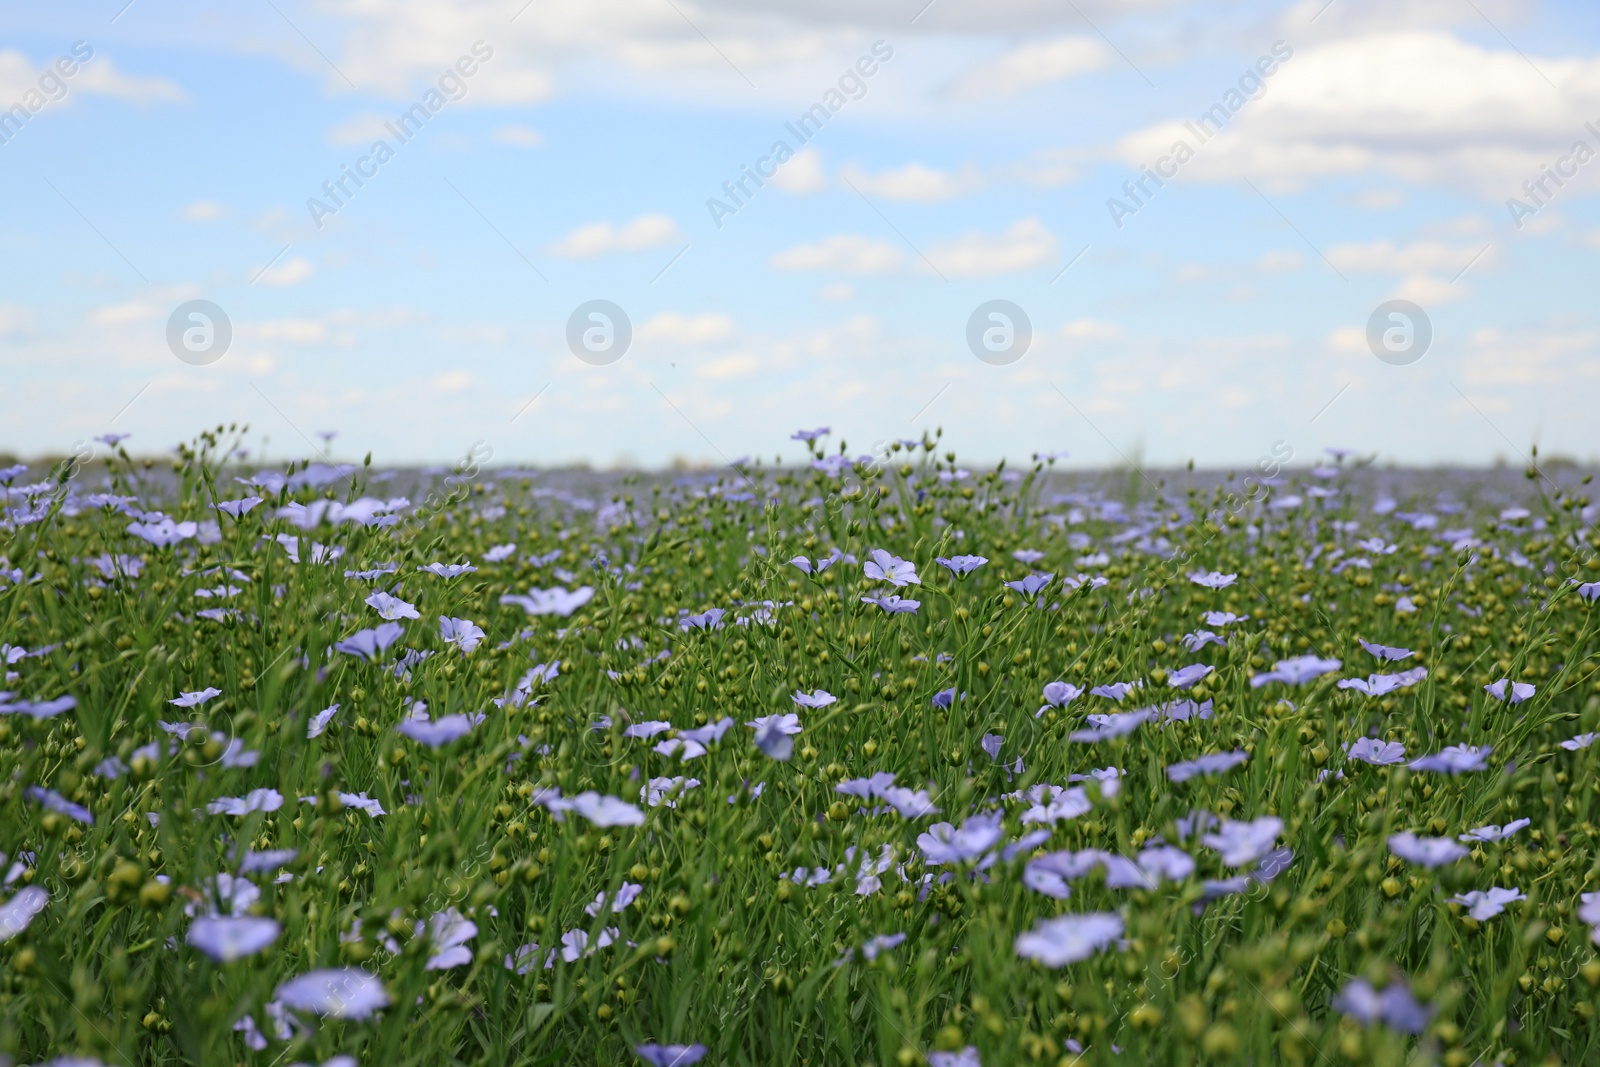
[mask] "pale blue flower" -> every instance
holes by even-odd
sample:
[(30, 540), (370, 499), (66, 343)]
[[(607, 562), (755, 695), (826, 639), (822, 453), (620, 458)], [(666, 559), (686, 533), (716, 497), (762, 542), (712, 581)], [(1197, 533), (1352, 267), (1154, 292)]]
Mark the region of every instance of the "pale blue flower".
[(354, 968), (316, 970), (287, 981), (277, 987), (275, 998), (291, 1009), (307, 1011), (334, 1018), (360, 1020), (367, 1018), (390, 1003), (390, 998), (381, 980), (367, 972)]
[[(683, 1045), (662, 1045), (654, 1043), (647, 1043), (635, 1047), (636, 1054), (654, 1067), (687, 1067), (700, 1061), (707, 1053), (707, 1047), (701, 1044)], [(825, 433), (825, 429), (819, 432)]]
[(1270, 852), (1283, 828), (1283, 820), (1274, 816), (1267, 816), (1248, 822), (1222, 821), (1218, 832), (1204, 835), (1201, 839), (1203, 844), (1219, 852), (1224, 864), (1231, 867), (1242, 867), (1253, 863)]
[(413, 605), (382, 591), (378, 591), (368, 596), (364, 602), (376, 610), (383, 619), (392, 621), (404, 618), (409, 619), (420, 619), (420, 614)]
[(441, 639), (459, 648), (463, 655), (471, 652), (486, 636), (484, 631), (470, 620), (450, 617), (440, 616), (439, 621)]
[(1170, 687), (1185, 689), (1192, 687), (1212, 673), (1216, 669), (1211, 665), (1196, 663), (1184, 667), (1169, 674), (1167, 681)]
[(1459, 840), (1466, 842), (1492, 842), (1507, 839), (1525, 827), (1531, 825), (1531, 819), (1523, 818), (1508, 823), (1502, 826), (1491, 824), (1470, 830), (1459, 836)]
[(1015, 938), (1015, 950), (1020, 957), (1037, 961), (1047, 966), (1059, 968), (1088, 958), (1103, 950), (1122, 936), (1124, 926), (1122, 918), (1114, 913), (1089, 913), (1078, 915), (1068, 915), (1041, 921), (1033, 929)]
[(943, 566), (958, 578), (963, 577), (989, 562), (987, 558), (979, 555), (959, 555), (950, 558), (938, 557), (935, 561)]
[(1167, 778), (1176, 783), (1184, 782), (1198, 775), (1216, 775), (1245, 762), (1249, 757), (1244, 750), (1203, 755), (1194, 760), (1177, 763), (1166, 768)]
[(1405, 746), (1397, 742), (1386, 742), (1372, 737), (1363, 737), (1345, 747), (1348, 758), (1380, 766), (1396, 764), (1403, 761), (1405, 757)]
[(895, 556), (882, 549), (873, 549), (869, 554), (869, 559), (863, 565), (864, 574), (868, 579), (888, 582), (898, 588), (910, 584), (920, 584), (920, 579), (916, 573), (915, 564)]
[(1449, 746), (1436, 753), (1422, 757), (1410, 763), (1411, 769), (1431, 772), (1456, 774), (1485, 770), (1489, 756), (1493, 750), (1492, 746), (1481, 747), (1467, 746)]
[(826, 691), (819, 688), (808, 694), (803, 691), (797, 690), (791, 698), (796, 705), (813, 709), (825, 707), (836, 702), (837, 698)]
[(1521, 682), (1512, 682), (1508, 679), (1503, 678), (1498, 681), (1484, 686), (1485, 691), (1497, 700), (1504, 702), (1508, 700), (1507, 688), (1510, 687), (1509, 702), (1514, 705), (1522, 702), (1532, 697), (1536, 693), (1536, 688), (1533, 684)]
[(1231, 573), (1225, 574), (1215, 571), (1207, 573), (1194, 572), (1189, 575), (1189, 580), (1194, 584), (1213, 589), (1221, 589), (1235, 584), (1238, 575)]
[(1412, 650), (1373, 643), (1358, 638), (1358, 643), (1369, 653), (1381, 660), (1388, 661), (1396, 661), (1406, 659), (1414, 654)]
[(1470, 916), (1481, 923), (1502, 913), (1508, 904), (1527, 899), (1521, 889), (1492, 887), (1486, 891), (1474, 891), (1449, 898), (1453, 902), (1467, 908)]
[(780, 713), (761, 717), (744, 724), (755, 729), (755, 744), (770, 758), (781, 761), (790, 760), (793, 750), (793, 736), (801, 732), (802, 728), (798, 716), (792, 713)]
[(281, 932), (281, 925), (273, 919), (250, 916), (203, 916), (194, 920), (186, 936), (187, 942), (217, 962), (226, 964), (263, 951), (275, 942)]
[(1315, 655), (1306, 655), (1277, 661), (1273, 671), (1256, 675), (1251, 680), (1252, 687), (1257, 688), (1275, 681), (1290, 685), (1301, 685), (1322, 675), (1338, 670), (1342, 664), (1339, 659), (1322, 659)]
[(1388, 843), (1389, 850), (1406, 862), (1430, 868), (1434, 868), (1458, 861), (1468, 854), (1468, 850), (1450, 839), (1421, 837), (1409, 831), (1389, 836)]

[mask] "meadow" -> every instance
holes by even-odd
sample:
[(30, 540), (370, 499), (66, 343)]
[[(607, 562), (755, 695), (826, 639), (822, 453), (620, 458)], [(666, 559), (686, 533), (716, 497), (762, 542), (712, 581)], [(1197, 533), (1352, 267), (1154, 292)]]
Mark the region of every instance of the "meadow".
[(1052, 458), (970, 469), (935, 435), (858, 457), (823, 431), (797, 434), (788, 463), (682, 474), (575, 477), (467, 465), (431, 476), (322, 462), (262, 468), (239, 457), (240, 429), (219, 426), (157, 463), (113, 446), (106, 462), (0, 470), (0, 1064), (219, 1065), (655, 1064), (819, 1065), (1596, 1063), (1600, 998), (1599, 541), (1582, 471), (1389, 472), (1343, 452), (1272, 478), (1178, 472), (1063, 473)]

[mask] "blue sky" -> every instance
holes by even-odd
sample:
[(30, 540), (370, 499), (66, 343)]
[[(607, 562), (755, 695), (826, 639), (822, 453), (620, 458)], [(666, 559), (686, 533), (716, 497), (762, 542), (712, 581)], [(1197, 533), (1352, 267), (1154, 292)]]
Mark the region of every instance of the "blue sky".
[[(1403, 463), (1516, 461), (1526, 447), (1587, 459), (1600, 454), (1600, 335), (1593, 292), (1600, 233), (1595, 161), (1572, 156), (1576, 141), (1599, 150), (1600, 15), (1577, 4), (1434, 0), (1285, 4), (1010, 0), (822, 3), (638, 0), (430, 3), (413, 0), (249, 0), (226, 8), (167, 0), (0, 6), (0, 107), (39, 105), (0, 147), (0, 449), (38, 456), (112, 430), (154, 453), (208, 424), (248, 421), (270, 456), (302, 455), (336, 429), (333, 454), (392, 462), (449, 460), (483, 440), (503, 462), (659, 465), (800, 454), (791, 430), (830, 424), (856, 453), (942, 425), (946, 443), (974, 459), (1066, 449), (1075, 464), (1250, 464), (1283, 441), (1306, 463), (1333, 445)], [(706, 204), (781, 139), (801, 147), (784, 125), (826, 96), (876, 43), (881, 60), (795, 158), (718, 226)], [(215, 301), (234, 326), (230, 350), (208, 367), (179, 362), (165, 342), (168, 316), (191, 298)], [(1431, 349), (1405, 367), (1379, 362), (1365, 340), (1369, 315), (1391, 298), (1411, 299), (1433, 324)], [(620, 361), (593, 367), (567, 350), (567, 317), (595, 297), (623, 307), (635, 337)], [(967, 350), (967, 318), (994, 298), (1023, 307), (1035, 336), (1020, 361), (993, 367)], [(394, 153), (320, 228), (307, 204), (380, 138)], [(405, 144), (386, 129), (476, 47), (482, 60)], [(1277, 49), (1279, 58), (1204, 144), (1185, 129)], [(1122, 192), (1145, 165), (1174, 174), (1139, 205)], [(77, 47), (93, 56), (32, 98), (50, 66)], [(1532, 198), (1522, 187), (1558, 166), (1571, 175)], [(1160, 162), (1182, 138), (1194, 152), (1181, 166)], [(1506, 200), (1537, 208), (1515, 225)]]

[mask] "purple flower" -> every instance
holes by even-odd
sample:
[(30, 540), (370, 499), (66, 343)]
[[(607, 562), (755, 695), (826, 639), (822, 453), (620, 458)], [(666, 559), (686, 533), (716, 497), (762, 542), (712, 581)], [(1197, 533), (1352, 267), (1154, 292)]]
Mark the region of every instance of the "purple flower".
[(998, 760), (1003, 741), (1003, 734), (984, 734), (980, 741), (980, 747), (990, 756), (991, 760)]
[(1068, 883), (1086, 876), (1106, 859), (1108, 854), (1098, 849), (1087, 849), (1076, 853), (1069, 851), (1053, 852), (1030, 860), (1023, 870), (1022, 881), (1026, 887), (1057, 900), (1069, 898), (1071, 892)]
[(1408, 831), (1389, 836), (1388, 841), (1389, 850), (1406, 862), (1430, 868), (1434, 868), (1458, 861), (1469, 853), (1467, 849), (1447, 838), (1425, 838)]
[(1392, 765), (1403, 761), (1405, 757), (1405, 746), (1397, 742), (1385, 742), (1375, 738), (1363, 737), (1345, 747), (1348, 758), (1379, 766)]
[(659, 754), (669, 757), (677, 755), (680, 761), (692, 759), (705, 754), (707, 750), (704, 744), (681, 737), (665, 740), (654, 746), (653, 750)]
[(449, 579), (465, 574), (475, 572), (477, 568), (469, 564), (455, 564), (451, 565), (436, 562), (423, 566), (419, 566), (417, 570), (432, 573), (441, 578)]
[(77, 707), (76, 697), (65, 695), (48, 701), (36, 702), (25, 701), (11, 702), (12, 694), (0, 692), (0, 715), (11, 714), (24, 714), (37, 719), (50, 718)]
[(635, 806), (615, 797), (588, 791), (577, 795), (565, 802), (569, 808), (600, 827), (643, 825), (645, 815)]
[(917, 818), (940, 813), (941, 809), (933, 805), (928, 790), (914, 790), (904, 787), (892, 786), (882, 790), (879, 796), (893, 807), (904, 818)]
[(184, 540), (196, 537), (199, 531), (197, 523), (190, 521), (175, 523), (169, 518), (162, 517), (158, 521), (144, 522), (135, 521), (129, 524), (127, 532), (148, 542), (158, 548), (171, 546)]
[(1379, 994), (1364, 979), (1352, 979), (1331, 1002), (1335, 1009), (1367, 1026), (1381, 1022), (1395, 1031), (1412, 1034), (1421, 1034), (1426, 1028), (1433, 1014), (1433, 1008), (1418, 1003), (1404, 983), (1393, 982)]
[(1171, 765), (1165, 770), (1169, 780), (1179, 784), (1201, 774), (1209, 776), (1221, 773), (1248, 760), (1248, 754), (1242, 750), (1232, 752), (1207, 754), (1190, 761), (1185, 761)]
[(439, 620), (441, 639), (459, 648), (464, 655), (471, 652), (485, 638), (485, 632), (470, 620), (441, 616)]
[(1508, 684), (1510, 687), (1509, 702), (1514, 705), (1523, 702), (1535, 694), (1536, 688), (1533, 684), (1521, 682), (1510, 682), (1507, 678), (1503, 678), (1498, 681), (1484, 686), (1485, 691), (1497, 700), (1504, 702), (1508, 699), (1507, 692)]
[(1321, 659), (1314, 654), (1277, 661), (1274, 666), (1275, 670), (1254, 676), (1251, 680), (1252, 688), (1258, 688), (1274, 681), (1292, 685), (1301, 685), (1322, 675), (1338, 670), (1342, 664), (1338, 659)]
[(1265, 856), (1271, 850), (1283, 828), (1283, 820), (1274, 816), (1267, 816), (1248, 822), (1223, 821), (1217, 833), (1203, 835), (1201, 839), (1203, 844), (1219, 852), (1224, 864), (1231, 867), (1239, 867), (1251, 864)]
[(93, 814), (86, 808), (71, 801), (54, 791), (36, 785), (27, 787), (24, 791), (26, 797), (41, 805), (48, 811), (67, 817), (84, 824), (91, 825), (95, 822)]
[(275, 941), (281, 932), (281, 925), (272, 919), (249, 916), (205, 916), (194, 920), (186, 936), (187, 942), (217, 962), (226, 964), (263, 951)]
[(307, 735), (308, 739), (314, 738), (323, 734), (328, 724), (340, 708), (340, 704), (336, 703), (314, 715), (308, 724)]
[(999, 812), (986, 815), (977, 815), (966, 819), (959, 830), (947, 821), (935, 824), (917, 838), (917, 843), (924, 853), (925, 862), (932, 865), (958, 864), (976, 859), (998, 842), (1002, 833), (1002, 817)]
[(725, 609), (712, 607), (699, 614), (686, 614), (678, 620), (680, 629), (687, 631), (691, 629), (710, 630), (721, 629), (724, 625)]
[(802, 728), (798, 716), (792, 713), (782, 713), (759, 717), (744, 724), (755, 729), (755, 745), (770, 758), (785, 762), (791, 758), (793, 749), (793, 736), (801, 732)]
[(1082, 689), (1072, 684), (1060, 681), (1053, 681), (1046, 684), (1043, 689), (1043, 697), (1046, 702), (1046, 707), (1053, 707), (1064, 708), (1083, 693)]
[(471, 964), (473, 957), (471, 950), (465, 947), (465, 943), (477, 935), (478, 931), (476, 924), (462, 916), (454, 907), (432, 914), (426, 925), (420, 921), (416, 923), (415, 932), (418, 937), (426, 930), (433, 953), (425, 964), (425, 970), (444, 970)]
[(1459, 840), (1466, 842), (1491, 842), (1505, 839), (1531, 824), (1531, 819), (1523, 818), (1508, 823), (1503, 826), (1497, 826), (1492, 824), (1473, 829), (1459, 836)]
[(546, 590), (532, 587), (526, 596), (509, 594), (500, 596), (500, 603), (522, 607), (529, 616), (554, 615), (568, 617), (593, 598), (594, 590), (589, 586), (583, 586), (570, 592), (560, 585)]
[(1413, 761), (1410, 765), (1413, 770), (1455, 774), (1479, 771), (1486, 768), (1488, 756), (1493, 752), (1493, 747), (1449, 746), (1437, 753), (1425, 756)]
[(1032, 549), (1018, 549), (1011, 552), (1012, 558), (1022, 563), (1031, 565), (1044, 557), (1045, 553), (1041, 551)]
[(1578, 595), (1583, 598), (1592, 602), (1600, 598), (1600, 582), (1581, 583), (1578, 587)]
[(1053, 827), (1058, 821), (1074, 819), (1091, 811), (1092, 805), (1087, 790), (1082, 787), (1071, 787), (1060, 791), (1052, 799), (1034, 804), (1021, 816), (1021, 824), (1044, 823)]
[(1232, 573), (1226, 574), (1215, 571), (1207, 573), (1194, 572), (1189, 575), (1190, 581), (1194, 584), (1213, 589), (1221, 589), (1235, 584), (1238, 575)]
[(700, 1044), (686, 1045), (662, 1045), (654, 1043), (646, 1043), (635, 1048), (635, 1053), (654, 1067), (687, 1067), (700, 1061), (707, 1054), (707, 1047)]
[(26, 886), (10, 899), (0, 906), (0, 943), (10, 940), (24, 931), (49, 901), (49, 893), (39, 886)]
[(916, 572), (914, 563), (897, 557), (882, 549), (873, 549), (869, 554), (869, 560), (862, 565), (865, 576), (869, 579), (889, 582), (898, 588), (910, 584), (920, 584), (920, 580)]
[(836, 697), (822, 689), (816, 689), (810, 694), (797, 690), (791, 698), (796, 705), (813, 709), (825, 707), (837, 701)]
[(515, 552), (517, 547), (515, 543), (494, 546), (485, 551), (483, 558), (485, 562), (495, 563), (503, 561)]
[(403, 618), (414, 619), (420, 618), (420, 614), (414, 606), (387, 593), (379, 591), (368, 596), (364, 601), (379, 613), (381, 618), (392, 621)]
[(432, 748), (437, 748), (460, 739), (470, 733), (474, 723), (467, 715), (453, 714), (444, 716), (437, 720), (430, 720), (425, 717), (407, 718), (396, 727), (396, 731), (402, 735)]
[(1114, 913), (1089, 913), (1080, 915), (1068, 915), (1042, 921), (1031, 930), (1016, 937), (1014, 947), (1018, 955), (1057, 968), (1086, 959), (1107, 947), (1122, 936), (1124, 925), (1122, 919)]
[(733, 725), (733, 720), (728, 717), (724, 717), (719, 720), (696, 728), (681, 731), (680, 737), (695, 744), (704, 745), (710, 745), (719, 742), (728, 729)]
[(799, 430), (792, 434), (790, 439), (810, 443), (823, 436), (827, 435), (831, 432), (829, 427), (819, 427), (812, 430)]
[(1474, 891), (1450, 898), (1450, 902), (1459, 904), (1467, 908), (1471, 917), (1481, 923), (1500, 914), (1508, 904), (1527, 899), (1523, 892), (1515, 888), (1492, 887), (1486, 891)]
[(977, 1047), (967, 1046), (958, 1051), (931, 1051), (927, 1053), (928, 1067), (982, 1067)]
[(1389, 661), (1396, 661), (1406, 659), (1414, 654), (1412, 650), (1372, 643), (1358, 638), (1358, 643), (1368, 652), (1380, 660)]
[(1006, 587), (1021, 593), (1026, 597), (1032, 598), (1038, 591), (1046, 586), (1055, 576), (1051, 573), (1040, 574), (1035, 572), (1019, 580), (1004, 583)]
[(787, 562), (809, 575), (819, 575), (834, 563), (838, 557), (832, 556), (819, 558), (814, 564), (806, 556), (797, 556)]
[(294, 861), (298, 855), (298, 851), (294, 849), (276, 849), (278, 850), (247, 851), (239, 862), (239, 874), (256, 874), (273, 872)]
[(835, 785), (835, 791), (842, 794), (868, 799), (874, 796), (882, 796), (883, 791), (891, 787), (897, 776), (891, 772), (877, 772), (869, 777), (847, 780)]
[(1596, 739), (1600, 737), (1600, 733), (1583, 733), (1575, 736), (1568, 740), (1560, 742), (1560, 747), (1569, 751), (1578, 751), (1586, 748), (1593, 744)]
[(629, 725), (623, 732), (625, 736), (632, 738), (640, 738), (647, 739), (659, 733), (672, 729), (670, 722), (664, 721), (645, 721)]
[(213, 508), (227, 514), (236, 520), (263, 502), (262, 498), (255, 496), (249, 496), (240, 499), (225, 501), (212, 505)]
[(379, 978), (355, 968), (314, 970), (277, 986), (274, 998), (289, 1008), (344, 1019), (363, 1020), (390, 1003), (390, 998)]
[(624, 881), (614, 896), (608, 899), (607, 894), (602, 890), (592, 903), (585, 906), (585, 912), (592, 917), (597, 915), (609, 904), (610, 910), (615, 913), (621, 913), (642, 894), (644, 886)]
[(863, 603), (874, 604), (880, 607), (889, 614), (908, 613), (915, 613), (920, 606), (920, 601), (909, 599), (903, 599), (897, 595), (891, 594), (886, 596), (876, 597), (861, 597)]
[(972, 572), (989, 561), (986, 557), (975, 555), (960, 555), (949, 558), (939, 557), (935, 561), (950, 571), (954, 577), (960, 578)]
[(1148, 847), (1137, 856), (1138, 866), (1148, 874), (1170, 881), (1181, 881), (1189, 877), (1195, 869), (1195, 862), (1187, 852), (1170, 845)]
[(1171, 673), (1168, 677), (1168, 685), (1175, 688), (1184, 689), (1190, 688), (1213, 672), (1215, 668), (1210, 665), (1196, 663), (1189, 665)]
[(1412, 686), (1424, 679), (1427, 675), (1427, 668), (1420, 666), (1398, 674), (1372, 674), (1366, 680), (1356, 679), (1343, 679), (1336, 684), (1339, 689), (1353, 689), (1361, 692), (1370, 697), (1382, 696), (1394, 691)]
[[(956, 697), (956, 689), (952, 687), (947, 689), (936, 692), (931, 699), (931, 703), (934, 707), (945, 708), (951, 707)], [(964, 692), (961, 696), (965, 697)]]
[(1182, 637), (1181, 642), (1190, 653), (1196, 653), (1209, 644), (1215, 644), (1226, 648), (1226, 639), (1210, 631), (1204, 630), (1197, 630)]
[(269, 812), (278, 810), (282, 806), (284, 798), (277, 790), (269, 788), (259, 788), (249, 792), (243, 797), (222, 797), (207, 803), (208, 814), (224, 814), (234, 816), (242, 816), (256, 811)]
[(209, 687), (205, 690), (193, 692), (184, 692), (177, 698), (170, 699), (169, 704), (181, 707), (189, 707), (200, 706), (217, 696), (221, 695), (221, 690)]
[(399, 622), (386, 622), (375, 628), (360, 630), (337, 642), (334, 647), (336, 651), (365, 658), (371, 661), (377, 660), (384, 651), (402, 635), (404, 629)]
[(1120, 702), (1136, 689), (1142, 688), (1142, 681), (1137, 680), (1129, 682), (1120, 682), (1096, 686), (1090, 689), (1090, 695), (1105, 697)]
[(1081, 743), (1093, 743), (1125, 736), (1154, 715), (1152, 708), (1132, 712), (1090, 716), (1089, 721), (1094, 724), (1093, 728), (1076, 730), (1069, 734), (1069, 740)]
[(1232, 623), (1245, 621), (1249, 619), (1249, 615), (1240, 616), (1228, 611), (1208, 611), (1202, 616), (1205, 623), (1210, 626), (1225, 627)]

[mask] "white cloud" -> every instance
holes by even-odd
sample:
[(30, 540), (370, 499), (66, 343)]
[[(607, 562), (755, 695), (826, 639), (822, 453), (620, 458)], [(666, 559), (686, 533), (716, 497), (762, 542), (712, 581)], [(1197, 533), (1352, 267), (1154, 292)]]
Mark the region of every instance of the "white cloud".
[(68, 81), (69, 88), (141, 103), (185, 103), (189, 97), (173, 82), (163, 77), (136, 77), (126, 75), (118, 71), (110, 59), (99, 55), (82, 66), (77, 75)]
[(841, 175), (865, 195), (876, 195), (899, 201), (930, 202), (951, 199), (975, 190), (981, 186), (982, 180), (974, 171), (968, 170), (956, 175), (914, 162), (897, 169), (871, 175), (852, 167), (844, 168)]
[[(1058, 242), (1037, 218), (1030, 217), (1019, 221), (997, 236), (978, 233), (968, 233), (954, 240), (931, 246), (927, 249), (927, 257), (943, 275), (962, 277), (988, 276), (1023, 271), (1040, 267), (1054, 260)], [(919, 263), (918, 269), (927, 269), (925, 264)]]
[[(1299, 50), (1276, 70), (1257, 99), (1245, 100), (1220, 133), (1202, 143), (1183, 120), (1197, 124), (1204, 107), (1185, 117), (1139, 129), (1119, 141), (1115, 155), (1134, 165), (1150, 163), (1182, 138), (1197, 152), (1181, 173), (1207, 180), (1234, 180), (1244, 176), (1276, 188), (1291, 188), (1315, 178), (1383, 172), (1414, 182), (1461, 186), (1502, 198), (1584, 135), (1583, 121), (1600, 107), (1600, 59), (1531, 57), (1531, 61), (1562, 89), (1558, 95), (1518, 52), (1480, 47), (1440, 29), (1369, 33)], [(1224, 85), (1217, 87), (1215, 101), (1224, 103)]]
[(315, 267), (309, 260), (298, 256), (292, 256), (261, 272), (255, 281), (261, 284), (277, 287), (285, 287), (294, 285), (304, 281), (314, 275)]
[(248, 332), (262, 341), (283, 341), (296, 344), (312, 344), (324, 342), (329, 335), (325, 323), (311, 319), (287, 319), (261, 322), (250, 327)]
[(1299, 269), (1303, 263), (1303, 256), (1296, 250), (1276, 250), (1264, 253), (1256, 262), (1256, 269), (1263, 273), (1283, 273)]
[(394, 135), (386, 128), (385, 123), (392, 121), (391, 117), (373, 112), (361, 112), (351, 116), (328, 131), (326, 136), (329, 143), (338, 146), (370, 146), (375, 140), (394, 140)]
[(1068, 36), (1049, 41), (1027, 44), (974, 68), (954, 87), (954, 95), (962, 97), (1007, 96), (1023, 90), (1103, 68), (1109, 63), (1110, 51), (1099, 41), (1088, 37)]
[(638, 327), (634, 336), (641, 341), (659, 340), (684, 345), (701, 344), (725, 339), (733, 334), (734, 324), (730, 316), (722, 313), (709, 313), (693, 316), (686, 316), (676, 312), (664, 312), (653, 317)]
[(153, 320), (161, 317), (163, 312), (160, 307), (143, 301), (133, 300), (96, 309), (90, 316), (90, 321), (97, 325), (113, 326)]
[(1121, 327), (1114, 323), (1095, 320), (1088, 318), (1079, 318), (1064, 325), (1061, 329), (1061, 335), (1069, 341), (1104, 341), (1120, 339), (1123, 335)]
[(1383, 188), (1366, 190), (1357, 195), (1354, 201), (1355, 205), (1365, 210), (1388, 210), (1402, 205), (1406, 200), (1405, 194), (1402, 190)]
[(459, 392), (472, 384), (474, 379), (470, 373), (463, 371), (458, 370), (445, 372), (435, 376), (430, 382), (430, 386), (435, 390), (441, 393), (448, 393)]
[(1425, 306), (1447, 304), (1470, 296), (1470, 290), (1463, 284), (1452, 284), (1448, 281), (1424, 274), (1416, 274), (1405, 278), (1392, 294), (1393, 298), (1407, 300)]
[(560, 240), (547, 247), (550, 254), (565, 258), (587, 258), (618, 251), (636, 251), (676, 242), (682, 235), (671, 216), (653, 214), (640, 216), (620, 226), (614, 226), (608, 222), (598, 222), (578, 227)]
[(494, 132), (494, 139), (499, 143), (528, 148), (541, 147), (544, 143), (544, 138), (538, 131), (528, 127), (516, 124), (508, 124), (498, 127)]
[(857, 235), (833, 235), (818, 243), (800, 245), (775, 255), (769, 263), (773, 269), (783, 271), (824, 270), (855, 274), (881, 273), (896, 270), (901, 264), (903, 256), (899, 248), (884, 241), (876, 241)]
[[(1469, 351), (1464, 363), (1464, 379), (1469, 386), (1494, 387), (1525, 385), (1561, 386), (1578, 389), (1592, 389), (1595, 381), (1600, 378), (1600, 334), (1592, 330), (1563, 331), (1552, 329), (1537, 329), (1506, 331), (1486, 327), (1474, 333), (1469, 342)], [(1591, 385), (1581, 386), (1579, 381), (1588, 381)]]
[(24, 307), (12, 304), (0, 304), (0, 338), (21, 336), (32, 331), (34, 321), (32, 312)]
[(848, 283), (837, 282), (825, 285), (818, 292), (818, 298), (826, 302), (842, 302), (852, 300), (855, 295), (854, 287)]
[(205, 200), (199, 200), (186, 205), (180, 214), (184, 220), (192, 222), (211, 222), (218, 221), (226, 217), (226, 210), (219, 204), (213, 201)]
[[(1401, 245), (1385, 240), (1365, 244), (1346, 243), (1333, 246), (1328, 250), (1328, 258), (1339, 270), (1362, 273), (1395, 273), (1406, 274), (1426, 272), (1447, 273), (1452, 277), (1472, 262), (1475, 270), (1491, 265), (1497, 259), (1493, 246), (1484, 252), (1484, 246), (1463, 246), (1428, 240)], [(1473, 262), (1481, 251), (1482, 257)]]
[(769, 182), (785, 192), (797, 195), (803, 195), (820, 191), (826, 188), (828, 184), (819, 154), (816, 149), (806, 148), (796, 153), (790, 160), (780, 166)]
[(762, 362), (754, 355), (747, 353), (734, 353), (715, 358), (697, 367), (695, 373), (698, 377), (714, 380), (725, 380), (747, 376), (759, 370)]

